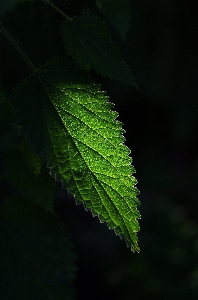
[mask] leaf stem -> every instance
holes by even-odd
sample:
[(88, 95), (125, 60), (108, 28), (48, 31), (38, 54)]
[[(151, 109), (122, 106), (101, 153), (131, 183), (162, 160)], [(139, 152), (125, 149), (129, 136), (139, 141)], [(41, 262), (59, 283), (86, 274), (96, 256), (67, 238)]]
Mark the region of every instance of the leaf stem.
[(34, 74), (37, 73), (37, 69), (36, 68), (27, 56), (23, 51), (16, 41), (14, 39), (7, 31), (4, 27), (2, 23), (0, 23), (0, 31), (4, 36), (12, 45), (15, 48), (25, 61), (27, 65), (28, 65)]
[(45, 0), (48, 4), (58, 12), (64, 16), (67, 20), (71, 20), (72, 19), (65, 14), (65, 13), (52, 3), (51, 2), (50, 0)]

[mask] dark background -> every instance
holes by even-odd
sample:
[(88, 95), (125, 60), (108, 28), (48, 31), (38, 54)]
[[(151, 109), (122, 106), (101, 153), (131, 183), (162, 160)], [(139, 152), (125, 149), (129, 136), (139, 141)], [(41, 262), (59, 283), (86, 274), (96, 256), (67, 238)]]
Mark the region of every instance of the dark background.
[[(102, 300), (177, 299), (198, 299), (198, 189), (197, 185), (198, 173), (198, 124), (197, 120), (198, 106), (198, 59), (197, 55), (198, 39), (198, 9), (196, 1), (162, 0), (133, 0), (131, 4), (131, 27), (123, 45), (117, 34), (113, 33), (116, 40), (120, 43), (123, 55), (133, 71), (139, 90), (100, 76), (93, 71), (91, 73), (110, 97), (110, 101), (116, 104), (114, 109), (119, 112), (119, 120), (124, 124), (126, 144), (131, 150), (138, 183), (141, 217), (140, 224), (139, 243), (141, 250), (140, 254), (134, 253), (110, 230), (89, 212), (85, 212), (83, 205), (76, 206), (74, 199), (68, 197), (66, 191), (58, 187), (55, 209), (65, 221), (75, 247), (75, 251), (78, 257), (78, 276), (75, 282), (77, 300)], [(60, 36), (56, 35), (61, 17), (44, 4), (35, 2), (27, 5), (20, 4), (14, 11), (8, 11), (3, 17), (3, 22), (7, 29), (12, 28), (12, 33), (35, 64), (39, 66), (55, 55), (65, 55)], [(30, 73), (21, 60), (13, 69), (13, 63), (16, 53), (5, 40), (0, 40), (6, 50), (1, 56), (1, 62), (8, 56), (6, 63), (1, 64), (1, 75), (7, 83), (6, 89), (10, 91), (20, 79)], [(57, 1), (53, 2), (71, 16), (80, 13), (84, 6), (93, 5), (93, 1)], [(35, 14), (34, 4), (38, 8)], [(35, 28), (30, 26), (35, 21)], [(14, 72), (19, 67), (21, 72)], [(13, 23), (18, 25), (13, 27)]]

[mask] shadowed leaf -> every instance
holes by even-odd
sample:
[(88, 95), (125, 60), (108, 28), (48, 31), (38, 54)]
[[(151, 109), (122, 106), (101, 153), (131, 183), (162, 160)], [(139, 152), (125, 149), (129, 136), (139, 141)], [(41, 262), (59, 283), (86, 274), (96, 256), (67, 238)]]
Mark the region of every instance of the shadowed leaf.
[(100, 19), (90, 12), (86, 11), (79, 17), (75, 17), (70, 20), (64, 20), (61, 27), (61, 32), (65, 46), (69, 54), (79, 63), (81, 67), (86, 69), (87, 71), (91, 68), (95, 69), (99, 73), (104, 76), (107, 76), (116, 80), (120, 80), (122, 83), (133, 85), (137, 87), (133, 75), (128, 66), (122, 57), (116, 45), (112, 42), (110, 33), (108, 28), (106, 24)]
[(20, 198), (14, 198), (4, 203), (0, 208), (0, 267), (0, 290), (1, 300), (12, 300), (16, 299), (25, 300), (45, 300), (50, 299), (59, 300), (74, 300), (73, 291), (71, 285), (75, 276), (76, 268), (74, 263), (75, 257), (71, 249), (71, 245), (69, 241), (67, 233), (63, 228), (63, 224), (54, 215), (27, 201)]
[[(12, 186), (19, 191), (21, 195), (30, 199), (34, 202), (38, 204), (47, 210), (53, 212), (53, 203), (55, 196), (54, 182), (53, 178), (49, 174), (49, 170), (45, 166), (40, 170), (39, 174), (34, 174), (34, 168), (32, 171), (26, 163), (22, 154), (19, 150), (12, 150), (7, 154), (5, 159), (4, 164), (6, 175), (6, 177), (9, 181)], [(37, 170), (37, 164), (36, 167)]]
[(121, 36), (122, 40), (124, 40), (130, 25), (130, 19), (131, 21), (130, 14), (130, 10), (131, 6), (129, 0), (121, 0), (123, 1), (117, 0), (96, 0), (96, 3), (100, 11), (104, 13), (104, 14), (108, 19), (112, 25), (116, 28), (118, 32)]

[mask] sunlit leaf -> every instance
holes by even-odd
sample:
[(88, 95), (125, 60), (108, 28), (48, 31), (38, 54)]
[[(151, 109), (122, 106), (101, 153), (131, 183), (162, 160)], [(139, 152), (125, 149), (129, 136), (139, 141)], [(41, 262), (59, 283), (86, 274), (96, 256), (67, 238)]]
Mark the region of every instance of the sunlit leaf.
[(60, 59), (55, 59), (50, 61), (39, 70), (37, 74), (26, 79), (20, 83), (15, 91), (14, 103), (19, 108), (19, 124), (23, 126), (30, 142), (38, 153), (42, 154), (43, 159), (48, 161), (48, 165), (56, 175), (76, 198), (79, 202), (84, 202), (86, 207), (92, 210), (93, 215), (98, 215), (101, 221), (106, 222), (110, 228), (114, 229), (117, 234), (124, 238), (134, 251), (139, 249), (137, 243), (137, 232), (139, 228), (137, 219), (140, 217), (137, 208), (139, 202), (136, 197), (139, 191), (135, 188), (136, 180), (132, 175), (135, 171), (131, 164), (132, 160), (129, 156), (130, 151), (123, 143), (124, 141), (122, 123), (115, 120), (119, 114), (111, 110), (112, 106), (105, 94), (100, 90), (100, 86), (94, 84), (85, 71), (77, 68), (73, 63)]

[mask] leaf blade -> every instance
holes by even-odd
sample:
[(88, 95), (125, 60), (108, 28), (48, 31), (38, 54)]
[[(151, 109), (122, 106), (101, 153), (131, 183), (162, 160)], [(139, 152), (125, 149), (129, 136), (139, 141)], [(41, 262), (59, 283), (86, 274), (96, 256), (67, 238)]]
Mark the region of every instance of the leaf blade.
[(129, 0), (121, 0), (123, 1), (117, 0), (107, 0), (109, 1), (103, 0), (96, 0), (96, 3), (100, 11), (104, 13), (112, 25), (116, 28), (118, 32), (121, 36), (122, 40), (124, 40), (129, 28), (131, 19), (130, 14), (130, 10), (131, 6)]
[(34, 174), (27, 164), (21, 151), (15, 149), (8, 152), (5, 158), (4, 162), (4, 166), (6, 178), (9, 182), (20, 194), (29, 199), (33, 202), (39, 205), (49, 212), (54, 213), (53, 208), (53, 203), (55, 196), (55, 191), (54, 182), (52, 178), (49, 174), (49, 170), (43, 165), (41, 169), (39, 170), (39, 174)]
[(81, 16), (72, 18), (71, 20), (64, 20), (61, 26), (61, 32), (64, 43), (68, 53), (70, 55), (78, 62), (80, 66), (88, 71), (92, 68), (102, 75), (119, 80), (124, 83), (137, 87), (134, 77), (128, 66), (122, 57), (117, 46), (113, 43), (111, 37), (109, 29), (105, 23), (100, 19), (93, 14), (87, 11), (85, 11)]
[[(117, 113), (110, 110), (112, 106), (105, 94), (101, 92), (99, 86), (94, 84), (84, 71), (74, 67), (74, 65), (61, 59), (52, 60), (38, 71), (40, 81), (30, 78), (29, 93), (35, 94), (38, 88), (36, 96), (40, 97), (40, 109), (44, 114), (42, 121), (32, 116), (25, 116), (23, 112), (24, 106), (32, 107), (31, 101), (35, 104), (32, 97), (26, 97), (26, 88), (23, 82), (17, 89), (15, 102), (21, 109), (20, 120), (25, 130), (29, 135), (29, 139), (39, 153), (43, 153), (43, 158), (48, 161), (57, 179), (62, 181), (77, 200), (84, 203), (86, 207), (92, 210), (93, 215), (98, 215), (101, 220), (106, 222), (118, 234), (125, 237), (127, 244), (131, 246), (134, 251), (139, 249), (137, 242), (137, 232), (139, 228), (137, 220), (140, 216), (137, 210), (139, 203), (137, 197), (136, 180), (132, 175), (135, 171), (131, 164), (132, 160), (129, 156), (130, 150), (123, 144), (124, 140), (122, 127), (121, 123), (115, 120)], [(35, 126), (41, 126), (41, 137), (37, 136), (39, 132), (35, 132)], [(45, 141), (41, 143), (41, 138), (45, 136)], [(33, 113), (31, 108), (28, 113)], [(34, 121), (30, 124), (29, 120)]]

